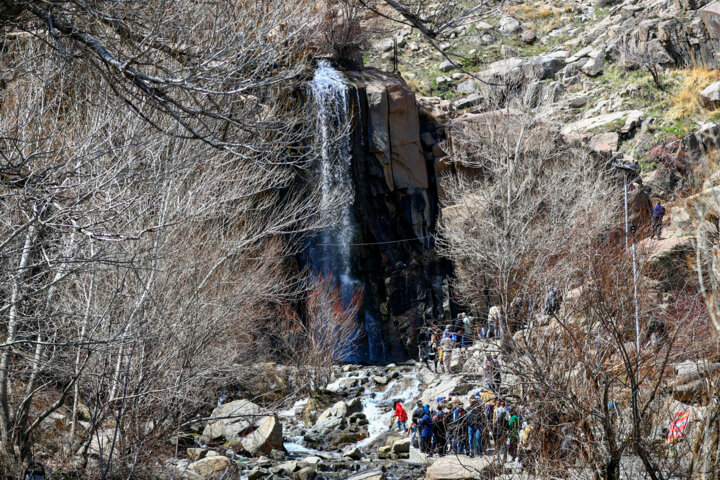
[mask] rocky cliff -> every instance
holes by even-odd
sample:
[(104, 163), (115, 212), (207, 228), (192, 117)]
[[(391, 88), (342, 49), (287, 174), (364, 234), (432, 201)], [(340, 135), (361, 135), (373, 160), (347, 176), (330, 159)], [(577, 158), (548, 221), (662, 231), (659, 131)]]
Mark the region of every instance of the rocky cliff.
[(427, 320), (440, 317), (450, 308), (447, 278), (450, 266), (434, 253), (434, 237), (438, 212), (437, 189), (434, 167), (433, 147), (439, 132), (431, 118), (419, 114), (414, 93), (400, 77), (373, 69), (346, 73), (356, 93), (357, 111), (353, 121), (352, 139), (353, 173), (356, 180), (355, 214), (360, 226), (353, 255), (356, 260), (357, 273), (365, 288), (363, 319), (367, 336), (359, 354), (360, 359), (375, 362), (391, 361), (406, 358), (414, 352), (408, 341), (414, 338), (416, 329)]

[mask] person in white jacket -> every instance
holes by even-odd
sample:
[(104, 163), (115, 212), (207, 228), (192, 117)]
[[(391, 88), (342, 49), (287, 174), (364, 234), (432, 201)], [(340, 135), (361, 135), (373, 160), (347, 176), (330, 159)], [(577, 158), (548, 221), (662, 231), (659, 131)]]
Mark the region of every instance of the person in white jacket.
[(452, 358), (452, 351), (455, 347), (456, 343), (453, 339), (454, 333), (450, 331), (441, 342), (440, 345), (443, 352), (443, 362), (446, 375), (447, 374), (451, 374), (451, 368), (450, 366)]

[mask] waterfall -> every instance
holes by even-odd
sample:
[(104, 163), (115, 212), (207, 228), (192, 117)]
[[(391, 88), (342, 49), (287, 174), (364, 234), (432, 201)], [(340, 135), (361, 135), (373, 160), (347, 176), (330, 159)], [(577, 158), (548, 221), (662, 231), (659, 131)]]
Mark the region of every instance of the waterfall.
[(316, 123), (321, 156), (320, 177), (322, 195), (321, 206), (323, 211), (327, 211), (333, 203), (341, 199), (345, 202), (338, 221), (334, 226), (324, 230), (314, 244), (313, 265), (324, 274), (330, 273), (336, 277), (344, 297), (348, 299), (357, 281), (353, 277), (350, 245), (353, 241), (355, 229), (352, 207), (354, 200), (354, 191), (352, 179), (352, 157), (350, 136), (348, 127), (349, 123), (350, 100), (348, 92), (348, 87), (342, 74), (333, 68), (327, 60), (320, 60), (310, 86), (316, 114)]

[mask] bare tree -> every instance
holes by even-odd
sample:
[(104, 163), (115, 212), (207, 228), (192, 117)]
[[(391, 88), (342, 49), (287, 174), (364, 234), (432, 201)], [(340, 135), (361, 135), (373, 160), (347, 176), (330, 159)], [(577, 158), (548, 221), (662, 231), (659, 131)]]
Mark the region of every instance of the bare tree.
[(659, 71), (661, 65), (671, 63), (672, 59), (658, 39), (643, 41), (634, 36), (626, 36), (621, 45), (621, 53), (624, 63), (629, 66), (633, 66), (642, 69), (646, 69), (652, 77), (655, 85), (659, 90), (664, 90), (661, 81)]
[(617, 212), (616, 189), (601, 165), (597, 164), (582, 150), (565, 145), (557, 127), (542, 120), (534, 114), (517, 109), (508, 108), (468, 117), (452, 126), (452, 156), (461, 173), (447, 188), (447, 203), (440, 226), (442, 252), (459, 265), (457, 279), (457, 293), (464, 299), (479, 308), (486, 300), (485, 292), (488, 288), (506, 311), (514, 297), (533, 287), (537, 290), (548, 289), (562, 271), (564, 278), (572, 278), (573, 272), (563, 272), (569, 266), (559, 260), (578, 243), (591, 241), (611, 225)]
[(86, 457), (98, 449), (103, 477), (125, 463), (116, 458), (131, 458), (130, 466), (150, 454), (149, 444), (175, 431), (231, 379), (243, 381), (254, 362), (274, 359), (275, 351), (259, 340), (281, 321), (278, 308), (305, 288), (292, 258), (305, 235), (333, 222), (346, 199), (342, 194), (321, 203), (315, 175), (316, 154), (309, 108), (298, 95), (307, 58), (307, 30), (316, 17), (307, 5), (278, 2), (203, 3), (191, 2), (71, 2), (55, 5), (32, 1), (8, 2), (0, 22), (5, 34), (0, 70), (3, 86), (0, 125), (0, 199), (1, 219), (0, 281), (3, 342), (0, 346), (0, 444), (4, 456), (31, 459), (35, 443), (49, 441), (41, 432), (55, 411), (69, 412), (59, 443), (70, 447), (56, 455), (73, 455), (78, 446)]

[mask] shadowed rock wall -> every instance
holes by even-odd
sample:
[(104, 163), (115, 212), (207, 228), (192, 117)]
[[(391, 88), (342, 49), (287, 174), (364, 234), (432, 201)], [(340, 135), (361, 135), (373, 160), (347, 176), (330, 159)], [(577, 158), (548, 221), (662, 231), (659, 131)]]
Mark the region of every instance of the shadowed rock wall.
[(434, 242), (438, 206), (433, 147), (437, 133), (432, 119), (419, 115), (414, 93), (400, 77), (372, 69), (356, 72), (344, 72), (352, 84), (353, 114), (352, 145), (355, 188), (355, 215), (358, 231), (352, 253), (354, 274), (364, 284), (364, 302), (359, 320), (364, 334), (356, 360), (378, 363), (400, 360), (416, 355), (415, 338), (418, 327), (439, 317), (451, 308), (446, 278), (450, 265), (434, 253)]

